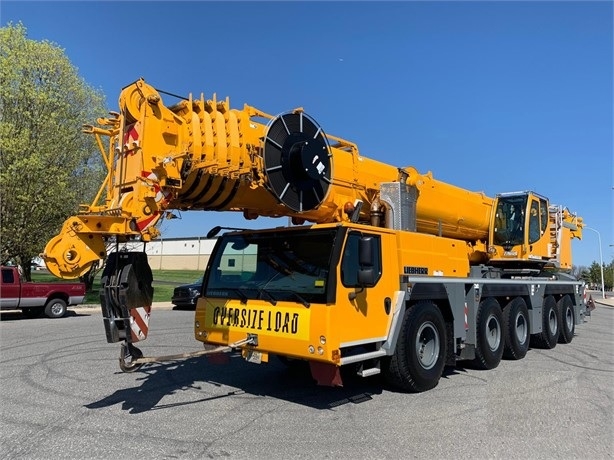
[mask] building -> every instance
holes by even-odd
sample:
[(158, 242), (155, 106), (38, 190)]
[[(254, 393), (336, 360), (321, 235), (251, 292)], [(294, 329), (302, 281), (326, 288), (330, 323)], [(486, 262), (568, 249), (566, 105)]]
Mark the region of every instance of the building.
[[(152, 270), (197, 270), (204, 271), (216, 241), (215, 237), (211, 239), (204, 237), (189, 237), (187, 238), (173, 238), (159, 239), (148, 243), (134, 242), (119, 245), (120, 250), (139, 251), (143, 251), (143, 247), (148, 257), (148, 261)], [(108, 248), (109, 252), (114, 251), (114, 244), (113, 247)]]

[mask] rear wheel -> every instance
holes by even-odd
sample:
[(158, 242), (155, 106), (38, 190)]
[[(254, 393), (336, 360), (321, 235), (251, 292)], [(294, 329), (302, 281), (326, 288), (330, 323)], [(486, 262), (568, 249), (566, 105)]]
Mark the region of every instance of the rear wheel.
[(559, 316), (560, 318), (559, 310), (553, 296), (549, 296), (544, 299), (542, 310), (542, 332), (538, 334), (532, 335), (531, 344), (538, 348), (551, 349), (555, 347), (559, 338), (560, 330), (559, 326), (560, 322)]
[(572, 341), (575, 331), (575, 314), (572, 301), (568, 294), (561, 298), (557, 304), (559, 311), (559, 326), (560, 332), (558, 340), (558, 343), (569, 343)]
[(417, 392), (427, 391), (437, 386), (445, 365), (446, 345), (445, 323), (442, 313), (434, 303), (427, 301), (422, 301), (408, 308), (405, 312), (400, 334), (393, 356), (389, 360), (384, 368), (387, 380), (393, 385), (406, 391)]
[(517, 297), (510, 302), (504, 309), (503, 314), (503, 327), (505, 335), (505, 345), (503, 355), (506, 359), (514, 359), (516, 360), (524, 358), (529, 348), (530, 340), (530, 333), (528, 309), (525, 302), (521, 297)]
[(473, 362), (476, 367), (486, 370), (496, 368), (499, 364), (503, 354), (505, 341), (503, 335), (503, 315), (499, 304), (494, 298), (487, 298), (480, 303), (476, 320), (476, 356)]
[(44, 310), (46, 315), (50, 318), (61, 318), (66, 314), (67, 310), (67, 305), (65, 301), (61, 299), (52, 299), (47, 302)]

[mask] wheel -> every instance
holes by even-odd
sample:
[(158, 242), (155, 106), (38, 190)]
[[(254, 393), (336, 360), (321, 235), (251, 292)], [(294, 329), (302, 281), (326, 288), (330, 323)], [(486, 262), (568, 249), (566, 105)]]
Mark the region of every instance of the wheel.
[(37, 318), (43, 314), (44, 308), (42, 307), (31, 307), (29, 308), (23, 308), (22, 311), (23, 316), (29, 319)]
[(570, 343), (572, 340), (575, 333), (575, 314), (572, 301), (568, 294), (561, 298), (557, 304), (559, 311), (559, 328), (560, 332), (558, 340), (558, 343)]
[(531, 344), (537, 348), (550, 349), (554, 348), (556, 346), (560, 332), (559, 326), (560, 322), (559, 316), (560, 318), (559, 310), (553, 296), (549, 296), (544, 299), (544, 303), (542, 309), (542, 332), (532, 336), (531, 340)]
[(140, 369), (144, 365), (141, 363), (134, 363), (133, 361), (139, 358), (143, 357), (141, 350), (129, 343), (124, 342), (121, 346), (120, 351), (119, 366), (122, 371), (128, 373), (134, 372)]
[(61, 318), (66, 314), (67, 310), (67, 305), (65, 301), (61, 299), (52, 299), (47, 302), (44, 310), (46, 315), (50, 318)]
[(503, 310), (503, 328), (505, 336), (505, 343), (503, 357), (507, 359), (514, 359), (516, 360), (524, 358), (529, 348), (530, 340), (530, 333), (528, 309), (525, 302), (521, 297), (517, 297), (510, 302)]
[(392, 357), (385, 361), (384, 370), (385, 376), (391, 384), (403, 390), (414, 392), (426, 391), (437, 386), (445, 365), (446, 347), (446, 340), (445, 323), (442, 313), (434, 303), (427, 301), (422, 301), (407, 308), (404, 316), (399, 337)]
[(496, 368), (499, 364), (503, 354), (505, 342), (503, 335), (503, 315), (499, 304), (494, 298), (487, 298), (480, 303), (477, 315), (476, 322), (476, 356), (472, 363), (478, 368), (486, 370)]

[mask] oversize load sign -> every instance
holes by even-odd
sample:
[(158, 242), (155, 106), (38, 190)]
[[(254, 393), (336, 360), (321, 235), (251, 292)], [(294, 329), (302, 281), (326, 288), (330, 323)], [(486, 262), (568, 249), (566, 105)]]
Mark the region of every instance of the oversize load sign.
[(273, 336), (303, 339), (308, 339), (309, 331), (310, 311), (305, 308), (279, 308), (275, 307), (271, 309), (255, 308), (244, 306), (217, 306), (207, 305), (205, 319), (207, 329), (242, 331)]

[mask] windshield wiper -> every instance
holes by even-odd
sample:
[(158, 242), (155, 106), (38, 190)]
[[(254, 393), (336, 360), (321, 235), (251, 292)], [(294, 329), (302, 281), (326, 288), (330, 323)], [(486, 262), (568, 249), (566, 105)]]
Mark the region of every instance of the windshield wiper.
[(270, 293), (263, 288), (261, 288), (257, 291), (261, 294), (266, 294), (266, 296), (272, 305), (276, 305), (277, 303), (277, 299), (273, 297)]
[(293, 297), (303, 304), (306, 308), (310, 308), (310, 303), (303, 297), (299, 294), (294, 291), (282, 291), (285, 293), (291, 294)]
[(231, 290), (239, 295), (241, 303), (246, 304), (248, 299), (248, 298), (244, 291), (240, 289), (236, 288), (232, 288)]

